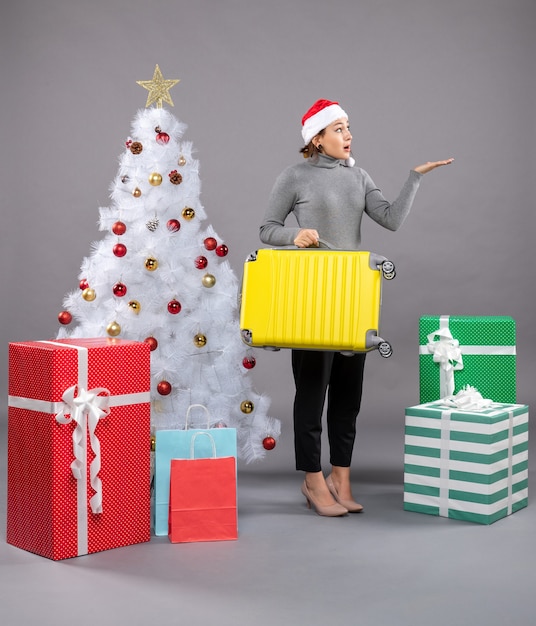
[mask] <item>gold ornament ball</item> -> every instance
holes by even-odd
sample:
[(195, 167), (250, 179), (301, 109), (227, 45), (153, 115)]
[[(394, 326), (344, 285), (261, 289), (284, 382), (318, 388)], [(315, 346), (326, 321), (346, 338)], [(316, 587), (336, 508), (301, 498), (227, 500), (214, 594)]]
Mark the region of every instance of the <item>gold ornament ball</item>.
[(88, 302), (93, 301), (96, 299), (96, 293), (94, 289), (90, 288), (87, 288), (82, 291), (82, 298)]
[(206, 273), (202, 278), (202, 283), (204, 287), (208, 288), (212, 288), (216, 283), (216, 279), (212, 274)]
[(150, 174), (149, 179), (148, 178), (149, 182), (152, 186), (159, 186), (162, 182), (162, 177), (159, 173), (155, 172), (154, 172)]
[(184, 219), (188, 220), (192, 220), (195, 216), (195, 212), (193, 208), (189, 207), (185, 207), (182, 212), (182, 215)]
[(242, 412), (246, 414), (248, 414), (252, 413), (254, 409), (254, 403), (248, 400), (246, 400), (241, 403), (240, 407)]
[(121, 327), (116, 321), (109, 323), (106, 329), (108, 334), (112, 337), (114, 337), (118, 336), (121, 332)]
[(207, 340), (206, 336), (200, 333), (195, 335), (194, 340), (194, 344), (198, 347), (200, 348), (205, 346), (207, 342)]
[(140, 301), (133, 300), (128, 303), (128, 304), (131, 309), (138, 315), (141, 309), (141, 306), (139, 302)]
[(158, 267), (158, 263), (157, 259), (150, 257), (145, 260), (145, 268), (149, 271), (155, 271)]
[(184, 156), (182, 154), (179, 158), (178, 163), (178, 165), (182, 167), (183, 166), (186, 164), (186, 160)]
[(137, 187), (133, 190), (132, 195), (137, 198), (141, 196), (142, 194), (141, 190)]

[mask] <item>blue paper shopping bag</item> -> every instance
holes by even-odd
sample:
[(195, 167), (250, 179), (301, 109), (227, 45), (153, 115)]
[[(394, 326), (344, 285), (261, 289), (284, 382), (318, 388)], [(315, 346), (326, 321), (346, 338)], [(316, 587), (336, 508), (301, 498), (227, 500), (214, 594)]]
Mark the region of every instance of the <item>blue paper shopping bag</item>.
[[(155, 516), (154, 531), (156, 536), (163, 536), (168, 535), (169, 525), (170, 468), (172, 459), (189, 459), (191, 442), (195, 434), (202, 432), (210, 432), (211, 440), (207, 437), (200, 438), (196, 443), (196, 459), (214, 458), (212, 446), (213, 440), (216, 451), (216, 458), (227, 457), (237, 458), (237, 441), (236, 428), (209, 428), (209, 413), (204, 405), (194, 404), (187, 409), (185, 430), (160, 430), (156, 432), (155, 442), (155, 487), (154, 508)], [(194, 429), (188, 428), (190, 410), (196, 407), (201, 408), (207, 413), (207, 429)]]

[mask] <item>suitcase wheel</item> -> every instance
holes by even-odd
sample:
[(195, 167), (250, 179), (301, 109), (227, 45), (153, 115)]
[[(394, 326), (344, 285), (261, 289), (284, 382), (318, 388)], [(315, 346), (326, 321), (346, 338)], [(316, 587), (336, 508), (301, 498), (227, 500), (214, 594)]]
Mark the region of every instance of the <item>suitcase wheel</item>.
[(241, 332), (241, 337), (243, 342), (250, 346), (252, 345), (252, 335), (251, 331), (247, 329), (243, 329)]
[(392, 354), (393, 353), (391, 345), (387, 342), (386, 341), (382, 341), (378, 346), (378, 350), (381, 356), (385, 358), (389, 358)]
[(388, 260), (385, 260), (382, 264), (381, 266), (384, 278), (387, 280), (391, 280), (396, 276), (396, 272), (395, 268), (394, 263)]

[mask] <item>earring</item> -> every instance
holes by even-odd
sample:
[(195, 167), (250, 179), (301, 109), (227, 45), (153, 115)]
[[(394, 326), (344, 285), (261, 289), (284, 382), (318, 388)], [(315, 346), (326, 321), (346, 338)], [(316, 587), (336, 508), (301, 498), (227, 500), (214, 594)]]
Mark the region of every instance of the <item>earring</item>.
[(320, 152), (322, 152), (322, 145), (320, 144), (317, 145), (317, 150)]

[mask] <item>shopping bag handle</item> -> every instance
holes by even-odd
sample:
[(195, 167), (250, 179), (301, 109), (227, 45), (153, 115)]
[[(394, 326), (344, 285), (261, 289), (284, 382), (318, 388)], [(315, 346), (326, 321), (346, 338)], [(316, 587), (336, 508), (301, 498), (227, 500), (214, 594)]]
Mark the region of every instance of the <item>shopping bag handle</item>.
[(216, 447), (214, 439), (208, 432), (201, 431), (194, 434), (192, 437), (190, 444), (190, 459), (195, 459), (195, 441), (198, 436), (206, 436), (210, 439), (212, 451), (212, 458), (216, 458)]
[(196, 407), (201, 408), (206, 412), (207, 418), (207, 428), (211, 427), (210, 426), (210, 414), (206, 406), (205, 406), (201, 404), (193, 404), (188, 407), (185, 420), (185, 430), (188, 430), (188, 422), (189, 416), (191, 409)]

